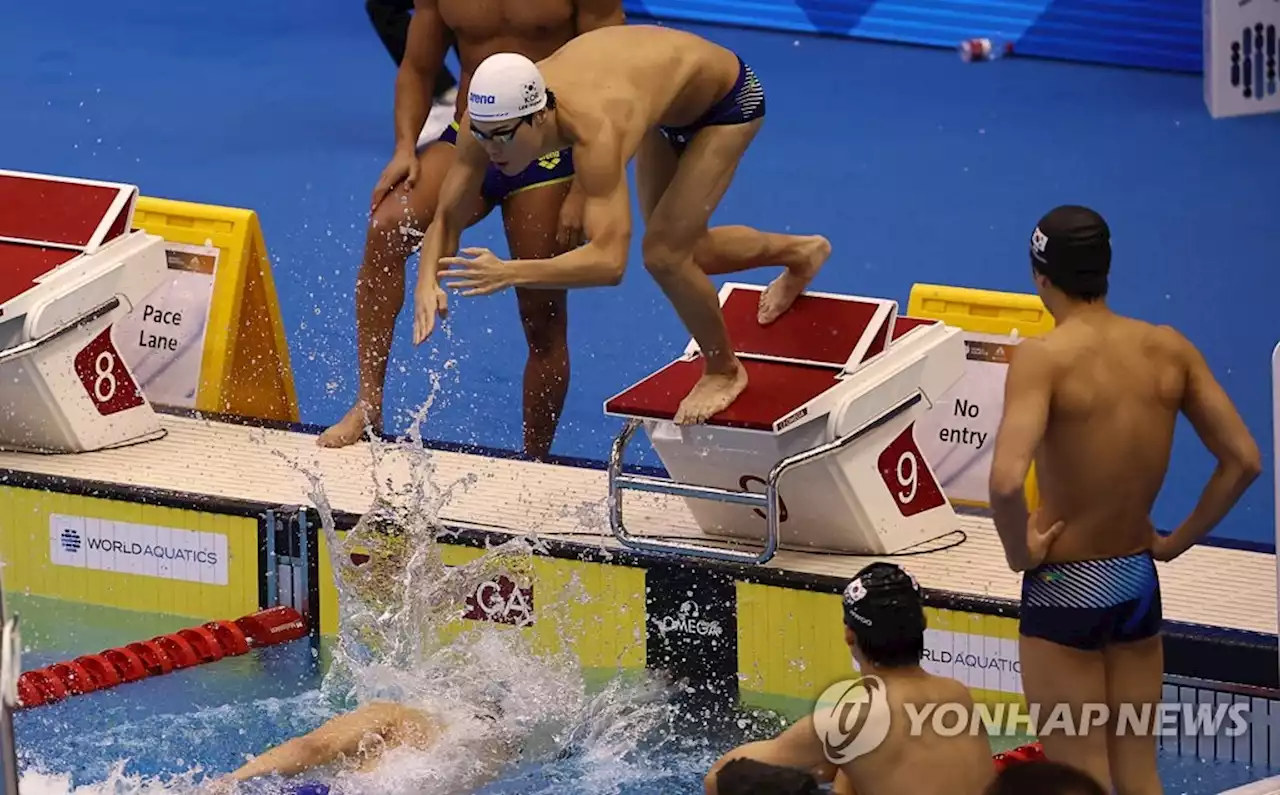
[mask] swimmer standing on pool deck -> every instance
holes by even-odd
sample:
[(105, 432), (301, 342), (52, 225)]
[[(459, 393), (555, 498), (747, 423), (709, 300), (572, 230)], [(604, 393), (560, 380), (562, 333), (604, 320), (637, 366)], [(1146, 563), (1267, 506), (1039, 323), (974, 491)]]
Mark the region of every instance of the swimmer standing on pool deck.
[[(642, 249), (645, 266), (666, 294), (704, 356), (704, 375), (680, 405), (673, 419), (682, 425), (703, 422), (728, 407), (747, 386), (746, 372), (733, 351), (714, 287), (708, 276), (779, 264), (787, 269), (762, 295), (757, 318), (762, 325), (773, 322), (792, 305), (828, 257), (831, 247), (825, 238), (767, 233), (743, 226), (708, 228), (708, 223), (764, 120), (765, 92), (752, 70), (733, 52), (690, 33), (665, 27), (635, 25), (603, 28), (578, 36), (540, 63), (510, 52), (486, 58), (473, 75), (457, 158), (445, 180), (438, 211), (424, 242), (415, 317), (415, 343), (430, 334), (436, 278), (446, 278), (465, 295), (484, 295), (510, 287), (565, 289), (619, 284), (624, 274), (631, 240), (631, 209), (626, 164), (635, 156), (640, 207), (646, 226)], [(586, 196), (583, 217), (586, 245), (555, 257), (503, 261), (482, 247), (463, 250), (472, 260), (453, 256), (490, 162), (506, 174), (518, 173), (540, 156), (571, 147), (576, 173)], [(456, 268), (439, 272), (437, 264)]]
[[(1108, 704), (1111, 722), (1104, 731), (1040, 733), (1047, 758), (1086, 770), (1109, 792), (1132, 795), (1162, 792), (1156, 765), (1156, 736), (1115, 731), (1121, 705), (1159, 704), (1162, 693), (1161, 601), (1155, 561), (1171, 561), (1215, 528), (1261, 471), (1258, 446), (1199, 351), (1177, 331), (1114, 314), (1106, 304), (1111, 256), (1110, 229), (1098, 213), (1080, 206), (1061, 206), (1041, 218), (1031, 238), (1031, 266), (1038, 291), (1057, 327), (1044, 337), (1023, 340), (1016, 348), (1007, 374), (1004, 413), (995, 442), (989, 488), (995, 521), (1011, 569), (1024, 573), (1020, 615), (1020, 655), (1025, 696), (1046, 718), (1058, 704), (1069, 705), (1077, 727), (1085, 704)], [(1178, 412), (1182, 412), (1219, 463), (1193, 512), (1170, 536), (1157, 535), (1149, 515), (1166, 475)], [(1029, 518), (1022, 488), (1034, 458), (1043, 505)]]
[[(431, 106), (432, 87), (452, 40), (462, 67), (456, 109), (459, 119), (466, 106), (466, 93), (474, 68), (494, 52), (517, 51), (534, 58), (544, 57), (583, 31), (624, 23), (621, 0), (417, 0), (396, 82), (395, 115), (396, 149), (373, 190), (371, 218), (355, 289), (359, 386), (354, 404), (340, 420), (317, 437), (320, 447), (343, 447), (359, 442), (368, 425), (381, 432), (385, 379), (396, 323), (406, 298), (405, 265), (437, 211), (441, 184), (455, 156), (458, 121), (447, 127), (437, 140), (420, 147), (418, 139)], [(483, 172), (476, 195), (465, 205), (463, 226), (478, 222), (496, 206), (501, 206), (508, 245), (520, 257), (550, 256), (569, 249), (581, 234), (582, 190), (573, 180), (572, 157), (566, 152), (502, 174), (495, 167)], [(523, 381), (524, 453), (540, 460), (549, 454), (568, 389), (570, 369), (567, 335), (567, 299), (563, 291), (518, 289), (516, 297), (528, 348)], [(429, 302), (442, 317), (448, 310), (444, 292), (440, 289), (416, 297)]]

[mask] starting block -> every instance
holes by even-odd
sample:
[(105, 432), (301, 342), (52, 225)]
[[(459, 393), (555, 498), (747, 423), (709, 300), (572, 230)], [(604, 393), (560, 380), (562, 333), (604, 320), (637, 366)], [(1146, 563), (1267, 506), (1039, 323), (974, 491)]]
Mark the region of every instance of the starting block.
[(158, 438), (164, 433), (156, 414), (111, 339), (111, 326), (166, 277), (166, 260), (163, 239), (131, 228), (138, 190), (135, 186), (0, 170), (0, 406), (0, 448), (37, 452), (85, 452)]
[[(788, 312), (771, 325), (761, 327), (755, 317), (762, 286), (729, 283), (720, 290), (720, 302), (736, 353), (749, 374), (749, 386), (729, 408), (702, 425), (680, 427), (671, 422), (678, 406), (701, 375), (704, 367), (695, 341), (690, 343), (683, 356), (605, 402), (605, 413), (628, 420), (612, 446), (609, 464), (609, 512), (614, 535), (628, 547), (748, 563), (767, 563), (778, 547), (855, 554), (890, 554), (955, 531), (959, 521), (914, 438), (914, 421), (962, 377), (966, 361), (962, 331), (935, 320), (898, 316), (895, 301), (805, 292)], [(700, 528), (708, 535), (763, 542), (760, 554), (682, 542), (641, 539), (626, 533), (621, 495), (626, 489), (683, 496)], [(625, 449), (641, 424), (672, 479), (622, 474)]]

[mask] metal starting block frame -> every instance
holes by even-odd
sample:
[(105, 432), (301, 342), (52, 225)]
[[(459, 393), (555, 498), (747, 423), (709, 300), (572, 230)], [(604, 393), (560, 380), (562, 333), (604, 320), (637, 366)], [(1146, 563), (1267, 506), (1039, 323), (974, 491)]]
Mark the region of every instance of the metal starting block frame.
[(131, 227), (138, 191), (137, 186), (0, 170), (0, 403), (6, 410), (0, 418), (0, 448), (39, 453), (85, 452), (151, 440), (165, 435), (158, 418), (111, 338), (111, 324), (125, 315), (167, 276), (164, 240)]
[[(630, 549), (757, 565), (769, 562), (779, 548), (818, 549), (855, 554), (887, 554), (953, 532), (959, 522), (914, 441), (914, 420), (963, 375), (964, 345), (960, 330), (933, 320), (898, 316), (895, 301), (807, 292), (777, 322), (762, 328), (754, 318), (762, 286), (729, 283), (720, 290), (720, 301), (735, 349), (748, 372), (748, 387), (735, 403), (703, 425), (680, 428), (671, 422), (679, 403), (703, 372), (697, 342), (690, 342), (683, 356), (605, 402), (605, 413), (626, 419), (612, 445), (608, 468), (610, 524), (615, 537)], [(705, 534), (763, 542), (759, 552), (728, 549), (694, 542), (637, 537), (626, 530), (622, 501), (627, 490), (683, 497)], [(672, 478), (623, 474), (625, 452), (638, 429), (644, 426)], [(782, 477), (802, 466), (825, 460), (827, 465), (812, 471), (814, 484), (794, 481), (784, 490)], [(863, 485), (877, 469), (886, 488), (876, 493)], [(803, 529), (787, 533), (788, 499)], [(824, 521), (815, 492), (836, 505)], [(870, 456), (856, 444), (880, 438)], [(747, 529), (752, 512), (764, 528)], [(890, 471), (902, 489), (894, 492)], [(749, 471), (731, 486), (738, 471)]]

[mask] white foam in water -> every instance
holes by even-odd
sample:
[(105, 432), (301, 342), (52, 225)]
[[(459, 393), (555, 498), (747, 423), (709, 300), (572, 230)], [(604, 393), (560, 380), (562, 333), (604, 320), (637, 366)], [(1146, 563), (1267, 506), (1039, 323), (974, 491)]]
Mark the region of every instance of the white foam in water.
[[(372, 443), (372, 471), (377, 493), (373, 508), (341, 542), (321, 481), (298, 466), (311, 483), (311, 499), (320, 513), (338, 589), (341, 631), (321, 691), (272, 704), (230, 705), (179, 716), (165, 716), (119, 727), (111, 747), (127, 758), (130, 745), (162, 733), (180, 736), (194, 748), (212, 742), (210, 726), (232, 735), (249, 720), (264, 721), (281, 706), (304, 713), (323, 705), (342, 705), (331, 715), (380, 698), (427, 711), (445, 720), (445, 735), (430, 750), (390, 749), (371, 772), (344, 770), (313, 771), (295, 780), (326, 780), (339, 792), (387, 795), (447, 795), (469, 792), (524, 765), (545, 763), (572, 748), (576, 765), (589, 780), (583, 790), (604, 795), (645, 774), (645, 760), (632, 757), (643, 739), (671, 717), (665, 685), (647, 674), (615, 678), (596, 694), (590, 694), (572, 648), (572, 635), (584, 631), (561, 622), (564, 639), (556, 650), (535, 649), (525, 633), (498, 623), (470, 622), (459, 631), (457, 623), (477, 585), (501, 575), (521, 583), (530, 579), (537, 539), (519, 538), (489, 549), (461, 566), (444, 565), (435, 519), (452, 494), (469, 487), (475, 477), (437, 485), (430, 451), (421, 448), (418, 427), (430, 400), (412, 423), (407, 443)], [(124, 775), (124, 758), (103, 781), (74, 788), (70, 775), (29, 768), (21, 780), (22, 795), (134, 795), (202, 791), (202, 784), (228, 771), (207, 772), (196, 766), (177, 776), (145, 777)], [(573, 581), (559, 594), (545, 581), (538, 582), (535, 621), (555, 621), (570, 614), (569, 605), (586, 597)], [(382, 463), (409, 456), (413, 473), (408, 486), (395, 492), (379, 481)], [(282, 791), (279, 779), (247, 783), (243, 792)], [(515, 764), (493, 763), (506, 747), (518, 749)], [(358, 566), (350, 555), (356, 547), (370, 556)], [(567, 792), (562, 783), (547, 792)], [(476, 714), (497, 714), (496, 722)], [(310, 726), (323, 720), (312, 713)]]

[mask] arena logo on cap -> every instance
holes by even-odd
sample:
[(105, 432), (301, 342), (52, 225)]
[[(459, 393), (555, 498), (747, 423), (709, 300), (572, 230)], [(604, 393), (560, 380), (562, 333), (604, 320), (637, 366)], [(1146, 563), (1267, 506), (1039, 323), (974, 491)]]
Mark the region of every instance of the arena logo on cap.
[(468, 101), (473, 104), (484, 105), (491, 105), (496, 104), (496, 99), (495, 95), (489, 94), (468, 93)]
[(822, 742), (825, 756), (832, 764), (843, 765), (869, 753), (881, 745), (888, 736), (891, 714), (884, 682), (878, 676), (868, 675), (853, 679), (840, 681), (830, 686), (819, 696), (813, 711), (813, 722), (815, 731)]

